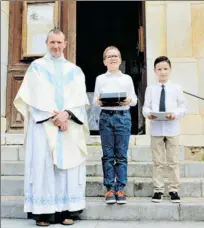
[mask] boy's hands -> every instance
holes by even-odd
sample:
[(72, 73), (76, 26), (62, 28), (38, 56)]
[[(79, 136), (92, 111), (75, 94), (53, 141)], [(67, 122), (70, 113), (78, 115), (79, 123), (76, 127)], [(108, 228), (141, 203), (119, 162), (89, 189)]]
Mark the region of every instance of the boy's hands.
[[(170, 114), (165, 117), (170, 120), (175, 120), (176, 118), (175, 114)], [(157, 117), (153, 115), (149, 115), (148, 118), (150, 120), (155, 120)]]
[(166, 116), (167, 118), (167, 119), (171, 120), (175, 120), (176, 118), (175, 114), (171, 113), (173, 114), (170, 114)]
[(120, 106), (127, 105), (129, 105), (131, 103), (132, 99), (128, 97), (122, 102), (120, 102)]
[[(121, 106), (125, 105), (129, 105), (131, 103), (132, 99), (128, 97), (129, 98), (126, 98), (123, 102), (119, 102), (117, 103)], [(96, 103), (101, 106), (102, 106), (102, 103), (99, 98), (97, 98)]]
[(96, 103), (101, 106), (102, 106), (102, 103), (99, 98), (97, 98)]
[(149, 115), (147, 118), (150, 120), (154, 120), (158, 118), (157, 117), (153, 115)]

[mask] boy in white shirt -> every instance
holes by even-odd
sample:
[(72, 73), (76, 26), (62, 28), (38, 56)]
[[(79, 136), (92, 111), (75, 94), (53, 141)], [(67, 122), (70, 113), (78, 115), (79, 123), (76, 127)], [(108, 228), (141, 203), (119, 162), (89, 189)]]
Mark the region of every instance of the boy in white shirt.
[[(111, 204), (117, 202), (118, 204), (122, 204), (126, 203), (126, 197), (124, 191), (127, 181), (127, 154), (131, 129), (131, 115), (129, 110), (130, 106), (136, 106), (137, 100), (132, 79), (129, 75), (123, 74), (119, 69), (121, 62), (121, 55), (119, 50), (115, 46), (111, 46), (106, 48), (103, 54), (103, 58), (104, 64), (107, 68), (107, 72), (98, 76), (96, 80), (94, 95), (93, 104), (102, 106), (102, 110), (100, 115), (99, 128), (103, 153), (102, 162), (104, 177), (104, 184), (107, 188), (107, 192), (105, 195), (105, 200), (107, 204)], [(101, 93), (118, 93), (121, 92), (125, 92), (127, 96), (126, 100), (115, 106), (103, 107), (99, 97)]]
[[(154, 194), (152, 198), (152, 202), (161, 202), (163, 197), (164, 191), (164, 182), (163, 177), (165, 162), (168, 168), (168, 174), (169, 184), (168, 188), (170, 197), (172, 202), (178, 203), (180, 202), (180, 198), (178, 194), (180, 180), (179, 159), (179, 139), (178, 137), (180, 133), (179, 120), (182, 117), (187, 114), (187, 104), (181, 88), (178, 85), (169, 83), (169, 75), (171, 71), (171, 63), (169, 59), (165, 56), (160, 56), (155, 60), (154, 65), (154, 71), (157, 77), (158, 81), (156, 84), (148, 86), (145, 93), (145, 100), (143, 108), (143, 115), (150, 120), (151, 147), (152, 151), (153, 169), (153, 178)], [(167, 112), (172, 114), (167, 115), (167, 120), (157, 120), (157, 117), (150, 114), (152, 112)]]

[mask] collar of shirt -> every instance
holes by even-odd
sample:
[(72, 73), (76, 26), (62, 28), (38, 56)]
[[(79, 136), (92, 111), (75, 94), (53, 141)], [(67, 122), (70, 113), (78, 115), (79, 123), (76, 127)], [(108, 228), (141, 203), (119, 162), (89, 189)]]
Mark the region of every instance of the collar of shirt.
[(66, 61), (66, 60), (63, 53), (62, 53), (60, 57), (56, 57), (52, 56), (50, 52), (48, 51), (46, 55), (43, 57), (50, 60), (62, 61)]
[(167, 86), (171, 83), (170, 82), (169, 80), (165, 83), (163, 83), (157, 82), (157, 86), (158, 84), (161, 88), (162, 85)]
[(115, 75), (117, 75), (122, 76), (123, 74), (120, 70), (116, 73), (113, 73), (108, 71), (106, 72), (106, 76)]

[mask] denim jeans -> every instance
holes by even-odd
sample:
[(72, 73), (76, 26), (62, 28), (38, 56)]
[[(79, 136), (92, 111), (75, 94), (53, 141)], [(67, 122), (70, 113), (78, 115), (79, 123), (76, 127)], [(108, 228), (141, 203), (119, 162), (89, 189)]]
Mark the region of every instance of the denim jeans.
[(131, 131), (131, 116), (129, 111), (122, 114), (116, 113), (112, 114), (108, 113), (102, 111), (100, 115), (99, 128), (101, 139), (103, 154), (102, 158), (102, 162), (104, 178), (104, 184), (107, 188), (107, 190), (115, 190), (113, 191), (123, 190), (126, 185), (127, 181), (127, 154), (129, 142)]

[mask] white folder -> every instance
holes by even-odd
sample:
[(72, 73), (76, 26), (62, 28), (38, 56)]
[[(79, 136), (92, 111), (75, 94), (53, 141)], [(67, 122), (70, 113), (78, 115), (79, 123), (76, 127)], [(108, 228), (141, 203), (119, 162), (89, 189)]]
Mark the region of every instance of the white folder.
[(155, 116), (158, 117), (154, 120), (159, 120), (159, 121), (163, 120), (168, 121), (169, 120), (166, 116), (173, 113), (169, 112), (150, 112), (150, 114)]

